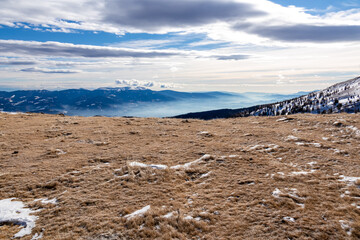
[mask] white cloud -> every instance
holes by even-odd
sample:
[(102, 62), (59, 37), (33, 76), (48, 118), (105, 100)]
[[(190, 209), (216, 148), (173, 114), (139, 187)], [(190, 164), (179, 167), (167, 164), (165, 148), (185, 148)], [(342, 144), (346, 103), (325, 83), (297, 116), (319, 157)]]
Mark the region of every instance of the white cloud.
[(173, 65), (170, 69), (171, 72), (174, 73), (180, 70), (179, 69), (179, 68), (174, 66)]
[(179, 87), (172, 83), (163, 83), (152, 81), (143, 81), (134, 79), (128, 80), (119, 79), (115, 81), (117, 85), (128, 87), (135, 87), (154, 88), (172, 88)]

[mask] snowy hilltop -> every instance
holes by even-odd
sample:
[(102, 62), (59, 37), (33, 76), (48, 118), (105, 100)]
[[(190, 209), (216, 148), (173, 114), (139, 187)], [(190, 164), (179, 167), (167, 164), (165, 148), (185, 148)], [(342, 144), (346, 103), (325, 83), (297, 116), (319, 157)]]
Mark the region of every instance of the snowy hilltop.
[(300, 113), (317, 113), (317, 114), (346, 112), (351, 113), (358, 112), (360, 109), (360, 77), (358, 77), (353, 79), (340, 83), (334, 85), (323, 90), (311, 93), (297, 98), (263, 106), (260, 106), (256, 109), (252, 111), (245, 111), (238, 114), (241, 116), (245, 115), (260, 116), (269, 116), (284, 115)]

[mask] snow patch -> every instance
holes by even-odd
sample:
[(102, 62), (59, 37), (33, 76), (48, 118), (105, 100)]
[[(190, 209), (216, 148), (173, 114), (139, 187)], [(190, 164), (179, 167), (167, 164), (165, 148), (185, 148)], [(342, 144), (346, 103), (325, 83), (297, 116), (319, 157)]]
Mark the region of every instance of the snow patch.
[(178, 165), (170, 167), (172, 169), (180, 169), (185, 168), (185, 169), (190, 167), (193, 164), (200, 162), (204, 160), (208, 160), (211, 159), (211, 155), (207, 154), (205, 154), (205, 155), (198, 159), (188, 163), (180, 165)]
[(357, 127), (353, 126), (348, 126), (347, 129), (351, 130), (356, 136), (360, 136), (360, 131)]
[(43, 232), (39, 233), (41, 234), (35, 233), (34, 236), (30, 239), (33, 240), (37, 240), (42, 238), (43, 236)]
[(55, 204), (55, 206), (58, 202), (56, 198), (50, 199), (45, 198), (41, 198), (39, 199), (35, 199), (34, 202), (38, 202), (39, 201), (44, 204)]
[(343, 178), (338, 181), (345, 182), (346, 182), (350, 185), (354, 185), (356, 181), (358, 181), (359, 180), (360, 182), (360, 177), (352, 177), (341, 175), (338, 177)]
[(193, 220), (200, 221), (201, 219), (202, 218), (198, 217), (195, 218), (189, 215), (187, 216), (186, 217), (185, 215), (184, 220)]
[(209, 172), (201, 175), (200, 178), (204, 178), (209, 176), (212, 172), (212, 171)]
[(279, 198), (281, 193), (282, 193), (277, 187), (272, 193), (273, 196), (277, 198)]
[(142, 216), (151, 208), (150, 205), (148, 205), (144, 207), (143, 208), (132, 213), (124, 216), (125, 218), (130, 219), (131, 219), (138, 216)]
[(284, 140), (287, 141), (297, 141), (299, 138), (292, 135), (287, 136)]
[(303, 171), (295, 172), (291, 172), (291, 175), (305, 175), (316, 172), (316, 170), (310, 170), (310, 172)]
[(163, 218), (167, 218), (167, 219), (172, 217), (174, 215), (173, 212), (171, 212), (167, 213), (167, 214), (163, 216)]
[(289, 222), (295, 222), (295, 219), (291, 217), (283, 217), (283, 220)]
[(346, 231), (347, 235), (350, 236), (352, 235), (352, 229), (349, 225), (347, 221), (341, 220), (339, 220), (340, 224), (342, 229)]
[(313, 166), (314, 164), (318, 164), (317, 163), (316, 161), (312, 161), (314, 162), (310, 162), (306, 164)]
[(31, 215), (30, 214), (36, 212), (28, 208), (25, 208), (23, 202), (19, 201), (11, 201), (15, 198), (12, 198), (8, 199), (0, 200), (0, 223), (12, 223), (14, 224), (23, 226), (23, 227), (19, 232), (14, 235), (14, 238), (17, 238), (25, 236), (31, 234), (32, 229), (35, 227), (35, 223), (38, 218), (37, 216)]
[(311, 143), (311, 145), (312, 145), (317, 148), (319, 148), (323, 146), (319, 143)]
[(138, 162), (131, 162), (130, 161), (129, 166), (134, 167), (147, 168), (151, 168), (163, 170), (168, 168), (168, 166), (159, 164), (160, 165), (154, 164), (146, 164)]

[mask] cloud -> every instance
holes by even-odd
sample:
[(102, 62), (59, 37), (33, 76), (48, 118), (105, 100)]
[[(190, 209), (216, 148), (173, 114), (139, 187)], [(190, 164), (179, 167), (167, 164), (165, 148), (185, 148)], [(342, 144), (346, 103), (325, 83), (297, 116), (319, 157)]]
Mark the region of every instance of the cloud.
[(33, 56), (36, 55), (40, 55), (52, 57), (77, 57), (100, 58), (105, 58), (109, 57), (116, 58), (126, 57), (145, 58), (168, 57), (181, 54), (179, 52), (169, 51), (164, 51), (136, 50), (123, 48), (107, 47), (100, 46), (82, 45), (78, 45), (66, 43), (54, 42), (42, 42), (28, 41), (6, 40), (0, 40), (0, 52), (5, 53), (12, 53), (29, 55)]
[(71, 74), (78, 73), (82, 72), (78, 70), (60, 69), (50, 69), (34, 67), (35, 68), (28, 68), (22, 69), (19, 71), (26, 72), (36, 72), (40, 73), (55, 74)]
[(359, 41), (360, 37), (360, 25), (328, 26), (321, 26), (300, 24), (296, 25), (289, 25), (291, 26), (283, 25), (274, 26), (243, 24), (238, 24), (233, 27), (238, 30), (243, 30), (250, 33), (275, 40), (285, 41), (292, 42), (313, 42), (317, 43), (328, 42)]
[(219, 60), (241, 60), (248, 59), (251, 57), (248, 55), (225, 55), (221, 56), (217, 55), (218, 56), (211, 56)]
[(34, 61), (26, 61), (10, 60), (6, 60), (4, 61), (0, 61), (0, 65), (9, 65), (13, 66), (24, 65), (35, 65), (38, 63)]
[(176, 86), (175, 84), (171, 83), (161, 83), (153, 81), (143, 81), (134, 79), (128, 80), (123, 80), (119, 79), (115, 81), (117, 85), (119, 85), (129, 87), (139, 87), (150, 88), (154, 87), (161, 88), (175, 88)]
[(180, 71), (179, 70), (179, 68), (174, 66), (172, 66), (172, 68), (171, 66), (169, 70), (173, 73)]
[(237, 20), (264, 15), (267, 14), (262, 10), (256, 9), (251, 1), (247, 0), (183, 0), (179, 1), (169, 0), (78, 0), (44, 1), (40, 3), (39, 1), (17, 0), (16, 2), (9, 0), (1, 0), (2, 6), (0, 10), (0, 24), (15, 27), (45, 27), (50, 31), (60, 31), (67, 32), (72, 29), (77, 29), (95, 31), (103, 31), (121, 34), (127, 31), (135, 30), (144, 31), (154, 31), (166, 28), (177, 28), (200, 26), (220, 21), (224, 22), (228, 21)]
[[(172, 0), (81, 0), (43, 1), (39, 5), (39, 1), (17, 0), (18, 1), (2, 0), (2, 8), (0, 8), (0, 24), (18, 28), (39, 28), (48, 31), (72, 32), (74, 30), (102, 31), (119, 34), (123, 34), (127, 32), (156, 32), (167, 33), (171, 32), (194, 33), (201, 33), (207, 35), (209, 40), (219, 40), (228, 42), (246, 44), (269, 45), (273, 46), (275, 41), (300, 42), (312, 42), (316, 43), (329, 42), (359, 41), (358, 37), (360, 16), (360, 10), (356, 8), (357, 2), (352, 0), (343, 2), (355, 8), (349, 10), (336, 12), (330, 8), (325, 14), (310, 14), (311, 10), (292, 6), (285, 7), (268, 0), (185, 0), (178, 1)], [(84, 56), (95, 57), (99, 54), (110, 57), (114, 55), (122, 55), (119, 49), (111, 54), (103, 49), (97, 51), (93, 50)], [(139, 40), (136, 44), (149, 48), (158, 44)], [(165, 40), (152, 40), (157, 42), (166, 48), (169, 43)], [(246, 28), (243, 23), (250, 23)], [(68, 50), (66, 56), (71, 55)]]
[(279, 75), (278, 73), (278, 80), (277, 78), (276, 83), (277, 85), (292, 84), (294, 83), (297, 82), (291, 79), (287, 79), (289, 78), (287, 77), (280, 73)]
[(204, 25), (220, 21), (240, 20), (250, 17), (265, 15), (265, 12), (254, 9), (252, 4), (233, 1), (205, 0), (183, 0), (179, 1), (163, 0), (153, 0), (149, 1), (139, 0), (106, 0), (103, 13), (104, 15), (103, 22), (112, 23), (119, 26), (152, 31), (167, 27), (172, 27), (176, 28), (180, 27)]

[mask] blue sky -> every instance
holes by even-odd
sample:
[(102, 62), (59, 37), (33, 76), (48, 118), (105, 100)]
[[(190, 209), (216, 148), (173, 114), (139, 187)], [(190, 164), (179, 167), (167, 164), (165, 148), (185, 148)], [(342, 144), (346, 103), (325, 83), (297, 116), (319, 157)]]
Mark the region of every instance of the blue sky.
[(125, 86), (150, 86), (156, 90), (167, 88), (182, 91), (209, 91), (218, 90), (238, 92), (256, 91), (285, 93), (318, 89), (360, 75), (360, 0), (335, 1), (285, 0), (181, 0), (80, 0), (75, 2), (68, 0), (34, 1), (21, 0), (17, 1), (3, 0), (0, 12), (0, 89), (39, 89), (89, 88)]
[(355, 0), (342, 1), (334, 0), (275, 0), (272, 2), (277, 3), (286, 6), (293, 5), (299, 7), (303, 7), (309, 9), (325, 10), (329, 8), (333, 8), (339, 10), (346, 10), (355, 8), (360, 6), (360, 5), (359, 1)]

